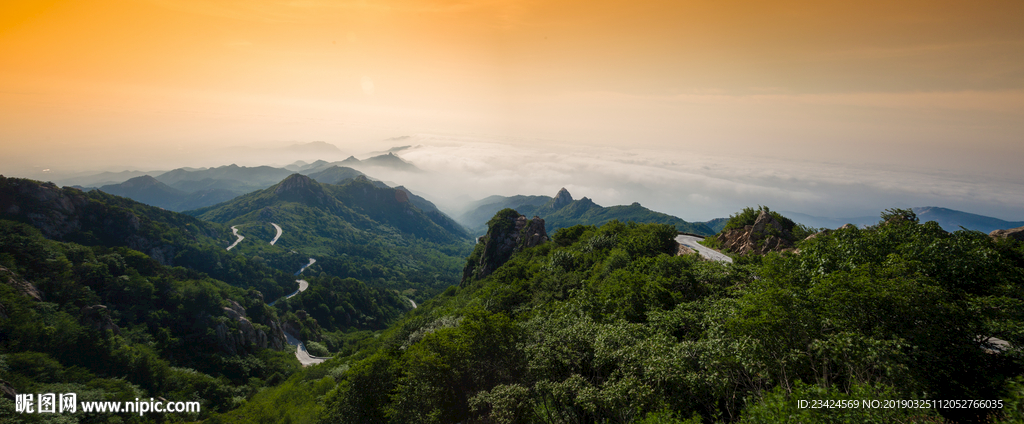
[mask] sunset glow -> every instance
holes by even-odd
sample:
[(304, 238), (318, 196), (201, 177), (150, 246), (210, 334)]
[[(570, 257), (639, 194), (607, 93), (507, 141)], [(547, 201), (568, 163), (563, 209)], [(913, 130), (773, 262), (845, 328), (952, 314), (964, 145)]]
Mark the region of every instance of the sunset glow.
[(552, 140), (567, 144), (756, 156), (852, 164), (875, 163), (1019, 178), (1017, 161), (1024, 156), (1024, 3), (1017, 1), (958, 2), (658, 1), (635, 3), (604, 1), (493, 1), (49, 0), (12, 0), (0, 6), (0, 167), (7, 173), (35, 175), (45, 168), (68, 171), (114, 165), (164, 170), (179, 166), (212, 166), (235, 162), (235, 158), (200, 158), (198, 152), (214, 147), (324, 140), (354, 154), (387, 147), (386, 138), (418, 133), (513, 137), (513, 144), (542, 146)]

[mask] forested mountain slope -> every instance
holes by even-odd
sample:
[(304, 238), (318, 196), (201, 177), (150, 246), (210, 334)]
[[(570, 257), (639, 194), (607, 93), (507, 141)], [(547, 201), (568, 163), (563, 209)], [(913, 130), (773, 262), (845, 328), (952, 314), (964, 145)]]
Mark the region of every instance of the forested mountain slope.
[[(353, 351), (370, 330), (383, 328), (412, 307), (404, 295), (388, 289), (323, 274), (309, 278), (312, 288), (271, 308), (267, 303), (294, 291), (297, 285), (291, 273), (272, 268), (264, 258), (227, 250), (227, 227), (100, 192), (87, 193), (29, 180), (0, 177), (0, 377), (6, 393), (78, 392), (81, 400), (133, 400), (139, 397), (164, 397), (173, 401), (201, 401), (203, 414), (183, 417), (190, 420), (233, 409), (264, 387), (279, 384), (299, 369), (293, 348), (286, 344), (285, 332), (294, 333), (314, 347), (336, 351)], [(2, 397), (0, 414), (13, 414), (13, 402)]]
[[(472, 242), (463, 229), (438, 211), (425, 212), (417, 207), (406, 191), (377, 184), (362, 176), (344, 181), (339, 185), (319, 183), (306, 176), (294, 174), (274, 186), (248, 194), (216, 206), (188, 212), (202, 219), (234, 226), (246, 237), (236, 248), (240, 254), (260, 258), (278, 269), (295, 271), (312, 256), (318, 261), (305, 274), (315, 276), (321, 273), (341, 278), (356, 278), (368, 285), (406, 292), (415, 300), (422, 301), (459, 281), (463, 259), (472, 247)], [(272, 223), (282, 227), (283, 235), (272, 247), (268, 242), (276, 235)]]
[[(23, 223), (0, 219), (0, 379), (7, 388), (18, 393), (78, 393), (78, 400), (112, 400), (129, 401), (142, 397), (162, 397), (175, 401), (200, 401), (203, 413), (180, 418), (197, 419), (236, 407), (238, 402), (267, 385), (273, 385), (299, 369), (293, 353), (286, 347), (283, 328), (289, 325), (266, 304), (259, 290), (237, 288), (186, 267), (166, 267), (151, 257), (126, 247), (89, 246), (45, 239), (39, 230)], [(14, 402), (4, 397), (0, 401), (0, 415), (26, 417), (14, 412)]]
[(1024, 245), (1014, 240), (965, 231), (948, 233), (934, 223), (919, 223), (912, 211), (890, 210), (878, 225), (865, 229), (848, 227), (796, 242), (797, 252), (746, 254), (735, 265), (704, 261), (695, 255), (673, 256), (675, 229), (667, 225), (611, 222), (600, 227), (576, 226), (555, 231), (550, 241), (520, 250), (485, 278), (473, 278), (413, 310), (375, 344), (347, 358), (338, 358), (304, 372), (305, 379), (331, 378), (323, 403), (306, 400), (286, 409), (268, 410), (266, 402), (298, 396), (297, 385), (268, 390), (223, 419), (239, 421), (258, 410), (271, 419), (297, 418), (298, 411), (317, 410), (315, 422), (488, 422), (558, 423), (581, 422), (789, 422), (937, 422), (945, 418), (965, 422), (1020, 417), (1018, 409), (885, 408), (798, 409), (797, 400), (878, 400), (1001, 399), (1014, 406), (1024, 395), (1019, 347), (1024, 343)]

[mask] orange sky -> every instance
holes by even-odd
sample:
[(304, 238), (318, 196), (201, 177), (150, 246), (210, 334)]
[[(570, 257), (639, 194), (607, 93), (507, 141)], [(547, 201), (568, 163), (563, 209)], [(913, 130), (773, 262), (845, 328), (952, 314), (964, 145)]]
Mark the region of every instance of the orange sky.
[(737, 152), (809, 159), (871, 160), (886, 151), (891, 161), (914, 160), (917, 165), (1012, 169), (1024, 154), (1024, 2), (1018, 1), (650, 1), (559, 1), (93, 0), (5, 0), (0, 3), (0, 157), (0, 168), (97, 161), (113, 156), (125, 163), (139, 163), (140, 157), (213, 145), (323, 140), (359, 152), (361, 144), (415, 132), (484, 133), (607, 145)]

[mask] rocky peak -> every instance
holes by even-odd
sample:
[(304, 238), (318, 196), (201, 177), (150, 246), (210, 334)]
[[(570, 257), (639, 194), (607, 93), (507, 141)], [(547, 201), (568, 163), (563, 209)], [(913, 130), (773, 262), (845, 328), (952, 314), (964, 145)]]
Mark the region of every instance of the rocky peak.
[(574, 200), (571, 195), (566, 188), (562, 187), (558, 192), (554, 198), (552, 205), (554, 209), (558, 209), (566, 205), (570, 204)]
[(769, 213), (763, 210), (762, 209), (752, 228), (752, 230), (758, 238), (763, 238), (767, 235), (783, 235), (783, 233), (789, 233), (783, 228), (782, 224)]
[(742, 229), (734, 229), (719, 235), (718, 239), (723, 248), (742, 255), (751, 252), (758, 254), (764, 254), (771, 251), (782, 251), (793, 247), (792, 236), (789, 231), (785, 230), (780, 222), (769, 213), (762, 210), (753, 225), (747, 225)]
[(321, 185), (312, 179), (304, 175), (298, 174), (292, 174), (277, 185), (273, 193), (286, 200), (309, 204), (325, 204), (327, 197)]
[(549, 240), (543, 219), (536, 217), (529, 219), (512, 209), (504, 209), (496, 214), (489, 223), (489, 228), (487, 234), (479, 239), (480, 244), (468, 260), (463, 272), (462, 284), (472, 279), (484, 278), (510, 259), (513, 254), (524, 249), (538, 245)]
[(275, 191), (278, 194), (291, 191), (304, 190), (302, 189), (308, 190), (314, 186), (315, 186), (315, 182), (310, 178), (304, 175), (296, 173), (287, 177), (280, 183)]

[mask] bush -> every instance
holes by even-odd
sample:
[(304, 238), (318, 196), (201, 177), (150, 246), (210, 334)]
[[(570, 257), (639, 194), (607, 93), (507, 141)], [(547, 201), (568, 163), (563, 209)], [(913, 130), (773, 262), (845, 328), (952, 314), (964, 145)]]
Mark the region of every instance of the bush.
[(306, 343), (307, 352), (314, 356), (326, 357), (330, 356), (330, 353), (326, 347), (320, 343), (313, 341)]

